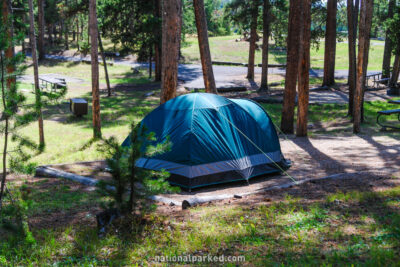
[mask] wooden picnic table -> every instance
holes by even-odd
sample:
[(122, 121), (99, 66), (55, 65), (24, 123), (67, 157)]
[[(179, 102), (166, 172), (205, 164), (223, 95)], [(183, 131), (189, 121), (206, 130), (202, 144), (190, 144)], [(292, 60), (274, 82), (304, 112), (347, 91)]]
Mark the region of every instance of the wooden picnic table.
[(379, 86), (381, 84), (388, 84), (390, 79), (388, 78), (382, 78), (382, 73), (376, 73), (374, 74), (366, 75), (365, 85), (367, 88), (370, 79), (372, 79), (372, 82), (374, 86)]
[[(40, 85), (39, 85), (41, 89), (48, 89), (48, 85), (50, 85), (50, 90), (53, 91), (61, 87), (65, 87), (67, 86), (65, 80), (65, 79), (50, 77), (43, 76), (38, 78), (40, 83)], [(31, 85), (34, 86), (34, 84)]]
[[(400, 130), (400, 127), (395, 126), (392, 124), (385, 124), (378, 119), (382, 116), (388, 116), (392, 115), (397, 114), (398, 120), (400, 123), (400, 109), (393, 109), (391, 110), (386, 110), (378, 111), (377, 122), (377, 124), (381, 126), (382, 128), (382, 130), (386, 130), (388, 128), (396, 129)], [(395, 104), (400, 104), (400, 100), (389, 100), (388, 103)]]

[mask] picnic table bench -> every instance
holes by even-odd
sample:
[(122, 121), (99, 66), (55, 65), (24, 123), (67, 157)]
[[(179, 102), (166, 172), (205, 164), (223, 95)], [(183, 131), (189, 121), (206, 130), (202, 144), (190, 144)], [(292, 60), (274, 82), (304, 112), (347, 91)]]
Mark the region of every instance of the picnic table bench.
[[(387, 116), (395, 114), (398, 114), (398, 119), (400, 123), (400, 109), (391, 109), (393, 110), (388, 110), (378, 111), (377, 122), (377, 124), (381, 126), (382, 128), (382, 130), (386, 130), (387, 128), (398, 129), (400, 130), (400, 127), (397, 127), (393, 125), (388, 124), (384, 124), (379, 121), (379, 118), (382, 116)], [(399, 104), (400, 106), (400, 100), (389, 100), (388, 103), (397, 104)]]
[[(40, 89), (45, 90), (49, 90), (49, 85), (50, 87), (50, 91), (53, 92), (57, 91), (57, 89), (61, 88), (65, 88), (67, 85), (65, 79), (61, 78), (45, 77), (39, 77), (39, 85)], [(34, 88), (34, 83), (32, 83), (32, 87)]]
[(374, 74), (366, 75), (366, 79), (365, 84), (366, 82), (365, 86), (368, 86), (368, 83), (371, 78), (373, 83), (374, 87), (377, 87), (382, 84), (385, 85), (389, 84), (390, 78), (382, 78), (382, 73), (376, 73)]

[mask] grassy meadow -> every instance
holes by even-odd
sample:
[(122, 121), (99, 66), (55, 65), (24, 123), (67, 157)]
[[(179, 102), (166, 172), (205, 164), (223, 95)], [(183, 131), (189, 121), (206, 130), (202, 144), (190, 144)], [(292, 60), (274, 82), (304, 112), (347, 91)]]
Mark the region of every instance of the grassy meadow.
[[(212, 59), (216, 61), (226, 61), (242, 63), (247, 63), (248, 59), (248, 42), (236, 42), (235, 40), (240, 38), (242, 36), (236, 35), (232, 36), (209, 37), (210, 48)], [(384, 47), (384, 41), (371, 40), (371, 46), (370, 50), (368, 70), (374, 71), (378, 71), (382, 69), (382, 62)], [(182, 48), (182, 52), (186, 62), (199, 62), (200, 58), (198, 45), (198, 41), (196, 37), (187, 37), (186, 40), (187, 45)], [(338, 42), (336, 49), (336, 70), (348, 70), (348, 46), (346, 38), (343, 42)], [(319, 49), (312, 47), (311, 52), (311, 68), (317, 69), (319, 68), (323, 68), (324, 56), (324, 41), (322, 40), (319, 45)], [(269, 52), (269, 64), (285, 64), (286, 60), (286, 51), (273, 50), (272, 45)], [(261, 64), (261, 49), (256, 50), (255, 61), (257, 64)], [(258, 44), (261, 46), (261, 40)]]

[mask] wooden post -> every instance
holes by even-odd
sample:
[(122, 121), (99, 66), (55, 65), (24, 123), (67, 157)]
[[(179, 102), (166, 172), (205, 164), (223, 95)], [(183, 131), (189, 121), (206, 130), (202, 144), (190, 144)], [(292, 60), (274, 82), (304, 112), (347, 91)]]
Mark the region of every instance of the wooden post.
[(162, 33), (162, 68), (161, 95), (160, 102), (161, 104), (175, 97), (177, 85), (179, 52), (181, 29), (181, 0), (166, 0), (162, 2)]
[(207, 24), (205, 11), (204, 8), (204, 0), (193, 0), (193, 4), (194, 8), (198, 39), (202, 68), (203, 72), (203, 76), (205, 87), (205, 91), (209, 93), (217, 93), (216, 85), (213, 72), (212, 63), (209, 45)]

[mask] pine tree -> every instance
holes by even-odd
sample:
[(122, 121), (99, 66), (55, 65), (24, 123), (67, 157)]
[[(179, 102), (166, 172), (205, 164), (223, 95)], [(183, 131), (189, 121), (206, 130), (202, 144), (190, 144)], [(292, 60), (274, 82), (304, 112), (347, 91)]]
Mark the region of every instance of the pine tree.
[(110, 210), (116, 209), (120, 213), (130, 213), (133, 211), (138, 211), (144, 213), (150, 210), (153, 206), (149, 204), (148, 197), (155, 194), (164, 193), (167, 191), (175, 192), (177, 189), (170, 186), (166, 180), (170, 175), (166, 172), (158, 172), (142, 169), (135, 166), (136, 161), (142, 157), (149, 157), (164, 153), (170, 150), (171, 144), (168, 138), (164, 143), (154, 144), (156, 140), (154, 132), (148, 133), (144, 125), (132, 125), (132, 130), (130, 136), (130, 147), (122, 147), (114, 136), (104, 140), (98, 147), (98, 150), (102, 152), (106, 157), (107, 164), (111, 171), (112, 176), (112, 180), (106, 181), (101, 181), (98, 185), (98, 191), (101, 195), (113, 198), (109, 205)]

